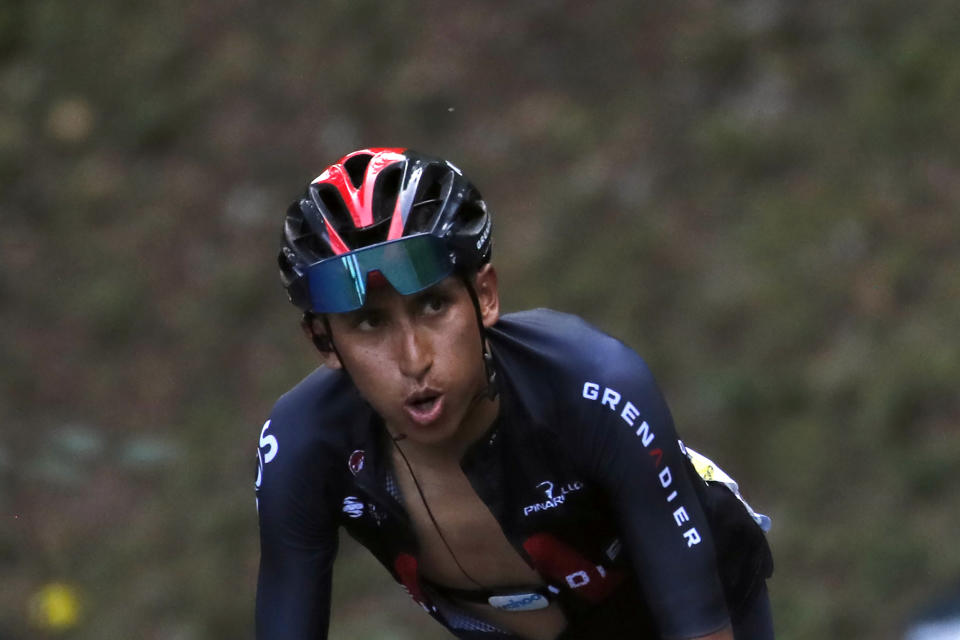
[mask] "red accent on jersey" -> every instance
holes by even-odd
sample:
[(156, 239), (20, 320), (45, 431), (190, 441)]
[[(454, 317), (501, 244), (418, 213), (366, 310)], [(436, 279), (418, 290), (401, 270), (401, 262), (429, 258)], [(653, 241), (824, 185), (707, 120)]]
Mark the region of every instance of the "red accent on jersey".
[(649, 455), (656, 458), (655, 467), (659, 468), (662, 462), (663, 455), (663, 451), (659, 448), (655, 448), (649, 452)]
[(572, 592), (591, 602), (600, 602), (610, 595), (622, 582), (625, 576), (621, 569), (600, 569), (581, 555), (573, 548), (547, 533), (539, 533), (530, 537), (523, 543), (523, 547), (530, 556), (535, 569), (556, 584), (570, 588)]
[(429, 601), (425, 596), (420, 586), (417, 567), (418, 567), (417, 559), (412, 555), (404, 553), (399, 553), (394, 560), (394, 568), (401, 582), (415, 601), (422, 606), (426, 606)]

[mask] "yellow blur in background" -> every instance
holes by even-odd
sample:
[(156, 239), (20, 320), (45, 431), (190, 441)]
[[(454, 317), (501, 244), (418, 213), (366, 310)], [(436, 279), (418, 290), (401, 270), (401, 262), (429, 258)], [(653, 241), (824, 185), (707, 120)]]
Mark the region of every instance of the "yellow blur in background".
[(82, 611), (81, 603), (76, 589), (64, 583), (54, 582), (44, 586), (31, 597), (28, 604), (29, 615), (32, 625), (43, 630), (58, 632), (66, 631), (76, 626), (80, 619)]

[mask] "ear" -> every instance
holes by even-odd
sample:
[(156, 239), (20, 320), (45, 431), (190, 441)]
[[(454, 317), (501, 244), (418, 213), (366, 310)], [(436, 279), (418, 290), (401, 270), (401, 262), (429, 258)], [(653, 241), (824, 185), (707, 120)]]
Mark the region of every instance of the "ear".
[(329, 368), (334, 369), (341, 369), (342, 365), (334, 350), (321, 320), (315, 316), (309, 319), (305, 318), (301, 320), (301, 328), (304, 334), (307, 338), (314, 346), (320, 355), (322, 363)]
[(500, 313), (500, 304), (498, 288), (498, 277), (494, 267), (488, 263), (479, 269), (474, 279), (474, 283), (480, 308), (483, 326), (488, 328), (498, 321)]

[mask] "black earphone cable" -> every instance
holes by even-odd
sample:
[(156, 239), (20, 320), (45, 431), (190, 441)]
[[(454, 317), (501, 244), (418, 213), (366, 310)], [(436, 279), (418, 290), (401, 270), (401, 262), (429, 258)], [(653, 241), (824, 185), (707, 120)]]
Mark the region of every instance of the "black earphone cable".
[(486, 329), (483, 324), (483, 319), (478, 296), (472, 282), (467, 274), (461, 273), (460, 278), (467, 290), (473, 306), (480, 334), (482, 359), (484, 367), (486, 386), (482, 394), (492, 400), (498, 395), (498, 385), (497, 374), (493, 360), (492, 353), (487, 342), (486, 333)]
[(391, 438), (394, 446), (403, 460), (412, 479), (422, 503), (437, 533), (457, 567), (469, 581), (482, 588), (486, 588), (485, 586), (470, 575), (462, 565), (456, 555), (443, 533), (426, 499), (420, 484), (407, 457), (398, 443), (398, 440), (403, 439), (403, 433), (400, 438)]

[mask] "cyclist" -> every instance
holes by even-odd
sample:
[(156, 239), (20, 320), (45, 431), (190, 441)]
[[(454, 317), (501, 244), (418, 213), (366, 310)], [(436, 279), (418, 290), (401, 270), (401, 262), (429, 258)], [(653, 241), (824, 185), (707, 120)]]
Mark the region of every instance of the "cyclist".
[(420, 606), (458, 637), (476, 640), (582, 638), (695, 638), (756, 640), (774, 637), (765, 582), (773, 567), (758, 516), (738, 496), (734, 484), (707, 460), (678, 442), (670, 414), (643, 360), (630, 349), (576, 317), (542, 309), (500, 316), (497, 273), (491, 263), (491, 219), (481, 195), (458, 168), (446, 161), (403, 149), (356, 150), (325, 170), (287, 210), (279, 259), (281, 278), (291, 301), (303, 311), (302, 328), (325, 364), (280, 398), (260, 432), (256, 489), (262, 543), (255, 622), (259, 640), (326, 638), (333, 562), (340, 526), (369, 549)]

